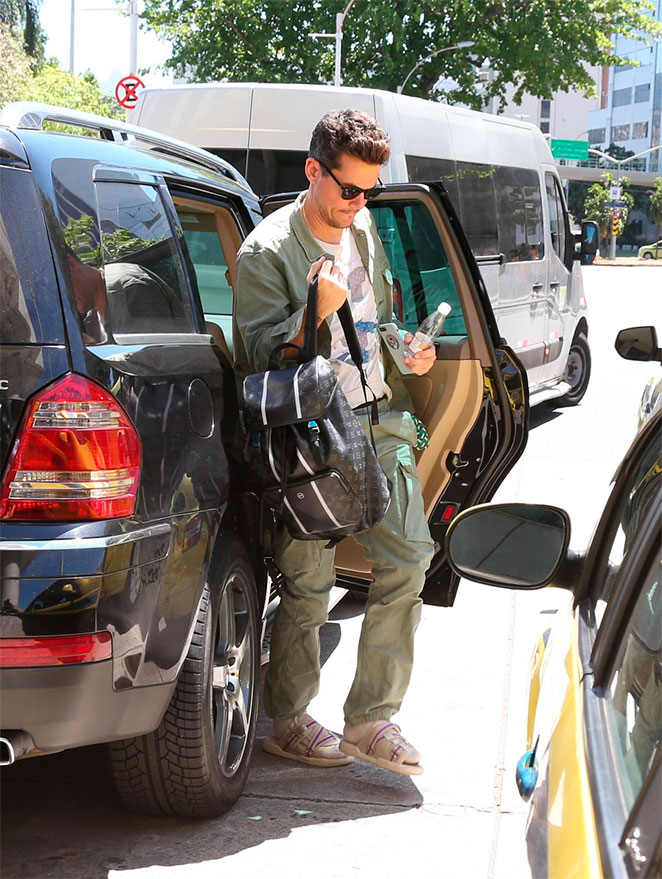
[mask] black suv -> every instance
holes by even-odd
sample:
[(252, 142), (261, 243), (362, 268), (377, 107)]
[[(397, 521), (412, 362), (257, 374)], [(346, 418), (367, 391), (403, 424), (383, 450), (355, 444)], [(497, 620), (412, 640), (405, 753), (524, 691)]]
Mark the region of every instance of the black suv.
[[(262, 638), (278, 577), (267, 579), (256, 497), (234, 449), (238, 411), (229, 340), (237, 248), (263, 214), (292, 196), (271, 196), (261, 204), (235, 169), (204, 151), (130, 125), (44, 105), (11, 104), (0, 113), (0, 468), (0, 673), (1, 679), (0, 762), (107, 741), (117, 788), (129, 808), (160, 814), (207, 816), (223, 812), (238, 798), (245, 782), (254, 740)], [(480, 273), (444, 189), (438, 184), (391, 185), (371, 205), (391, 266), (369, 266), (393, 277), (395, 309), (403, 325), (412, 330), (443, 298), (453, 307), (430, 374), (407, 377), (417, 413), (429, 427), (430, 445), (417, 461), (430, 527), (438, 547), (423, 596), (431, 603), (451, 605), (458, 585), (441, 549), (448, 524), (462, 508), (489, 499), (525, 446), (528, 392), (522, 367), (500, 338)], [(337, 548), (338, 584), (357, 590), (368, 588), (371, 567), (351, 539)]]

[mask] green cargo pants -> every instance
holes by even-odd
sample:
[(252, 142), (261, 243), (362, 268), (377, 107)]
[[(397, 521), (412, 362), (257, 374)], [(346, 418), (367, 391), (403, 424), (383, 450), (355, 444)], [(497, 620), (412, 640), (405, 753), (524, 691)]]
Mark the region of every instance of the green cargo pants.
[[(388, 403), (380, 403), (380, 424), (373, 427), (376, 449), (381, 465), (392, 484), (392, 498), (386, 517), (374, 528), (355, 536), (373, 567), (374, 581), (370, 586), (359, 643), (356, 674), (344, 707), (345, 721), (351, 725), (376, 720), (387, 720), (398, 711), (409, 683), (413, 661), (413, 643), (421, 612), (420, 594), (433, 553), (433, 546), (426, 520), (412, 447), (416, 440), (416, 430), (410, 414), (388, 409)], [(327, 618), (329, 593), (335, 581), (334, 549), (325, 549), (326, 541), (302, 541), (293, 539), (283, 528), (276, 538), (275, 560), (285, 579), (281, 599), (273, 625), (270, 660), (265, 681), (265, 708), (271, 718), (281, 720), (302, 714), (319, 690), (320, 670), (319, 629)], [(369, 417), (364, 411), (359, 416), (367, 431)]]

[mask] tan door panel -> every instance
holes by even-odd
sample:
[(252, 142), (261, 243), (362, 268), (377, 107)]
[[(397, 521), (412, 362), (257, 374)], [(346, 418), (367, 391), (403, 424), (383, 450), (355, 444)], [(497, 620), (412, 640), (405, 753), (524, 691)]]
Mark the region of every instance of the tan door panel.
[[(482, 364), (477, 360), (438, 360), (426, 376), (405, 378), (414, 403), (415, 413), (426, 425), (430, 434), (430, 444), (426, 450), (416, 453), (418, 474), (421, 482), (426, 514), (429, 518), (441, 493), (450, 479), (450, 474), (445, 466), (450, 452), (459, 451), (479, 414), (484, 392)], [(365, 558), (362, 548), (350, 537), (340, 543), (336, 551), (336, 567), (345, 574), (368, 575), (372, 566)]]

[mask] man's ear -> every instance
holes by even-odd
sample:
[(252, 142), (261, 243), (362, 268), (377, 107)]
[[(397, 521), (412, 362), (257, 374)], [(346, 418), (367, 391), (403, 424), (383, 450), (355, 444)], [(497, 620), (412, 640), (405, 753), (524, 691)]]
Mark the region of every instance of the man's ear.
[(304, 169), (306, 177), (310, 183), (316, 183), (321, 177), (322, 173), (322, 169), (318, 161), (315, 158), (307, 157)]

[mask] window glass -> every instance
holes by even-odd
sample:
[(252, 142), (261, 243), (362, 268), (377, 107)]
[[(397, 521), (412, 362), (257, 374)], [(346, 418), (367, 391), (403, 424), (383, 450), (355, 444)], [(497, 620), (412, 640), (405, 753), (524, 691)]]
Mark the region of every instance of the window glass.
[(494, 175), (497, 199), (499, 251), (505, 255), (507, 262), (525, 261), (541, 259), (544, 253), (543, 222), (540, 186), (538, 175), (535, 171), (501, 166), (496, 168)]
[(406, 156), (408, 179), (412, 182), (421, 182), (441, 180), (448, 191), (452, 203), (456, 211), (460, 215), (460, 204), (456, 170), (454, 160), (413, 156)]
[(615, 107), (627, 105), (632, 102), (632, 87), (617, 89), (613, 91), (613, 106)]
[(551, 112), (551, 100), (547, 99), (541, 100), (540, 111), (541, 119), (549, 119)]
[(618, 507), (614, 509), (610, 517), (610, 530), (607, 534), (603, 558), (594, 580), (596, 592), (595, 597), (596, 620), (600, 623), (612, 593), (624, 560), (631, 546), (639, 524), (650, 504), (661, 490), (662, 462), (662, 452), (656, 439), (644, 451), (640, 463), (635, 469), (629, 482), (625, 487)]
[(616, 125), (612, 127), (612, 140), (615, 142), (619, 142), (626, 141), (630, 139), (630, 124), (624, 124), (622, 125)]
[(639, 597), (627, 627), (616, 661), (609, 688), (612, 700), (608, 703), (616, 732), (615, 741), (621, 759), (621, 779), (631, 807), (640, 790), (656, 753), (659, 749), (662, 735), (662, 583), (660, 558), (656, 555), (643, 578)]
[(490, 165), (456, 162), (456, 176), (459, 193), (461, 221), (475, 255), (494, 255), (499, 254), (497, 226), (496, 197), (494, 182), (495, 169)]
[(158, 189), (152, 186), (122, 183), (98, 183), (97, 187), (103, 268), (107, 298), (107, 321), (113, 334), (142, 333), (195, 332), (188, 292), (176, 240)]
[(591, 129), (587, 132), (589, 143), (594, 144), (602, 144), (605, 140), (605, 128), (599, 128), (595, 129)]
[(648, 136), (648, 121), (640, 122), (633, 123), (632, 128), (632, 139), (646, 139)]
[(191, 261), (194, 268), (203, 309), (206, 315), (232, 315), (233, 293), (229, 278), (227, 261), (223, 252), (213, 214), (188, 210), (184, 208), (178, 208), (178, 214)]
[(426, 206), (419, 202), (402, 201), (387, 205), (370, 207), (381, 239), (389, 260), (394, 281), (394, 315), (407, 330), (414, 332), (422, 320), (437, 307), (440, 302), (445, 301), (452, 307), (444, 325), (444, 332), (448, 335), (466, 335), (466, 326), (455, 282), (438, 231)]
[(636, 86), (634, 90), (634, 103), (647, 102), (650, 98), (650, 91), (651, 87), (649, 82), (641, 85)]
[(547, 173), (545, 176), (547, 199), (550, 219), (550, 231), (553, 247), (560, 259), (564, 260), (565, 256), (565, 224), (562, 203), (558, 187), (557, 182), (552, 174)]
[(540, 129), (543, 134), (548, 134), (550, 130), (550, 124), (549, 120), (543, 120), (540, 124)]

